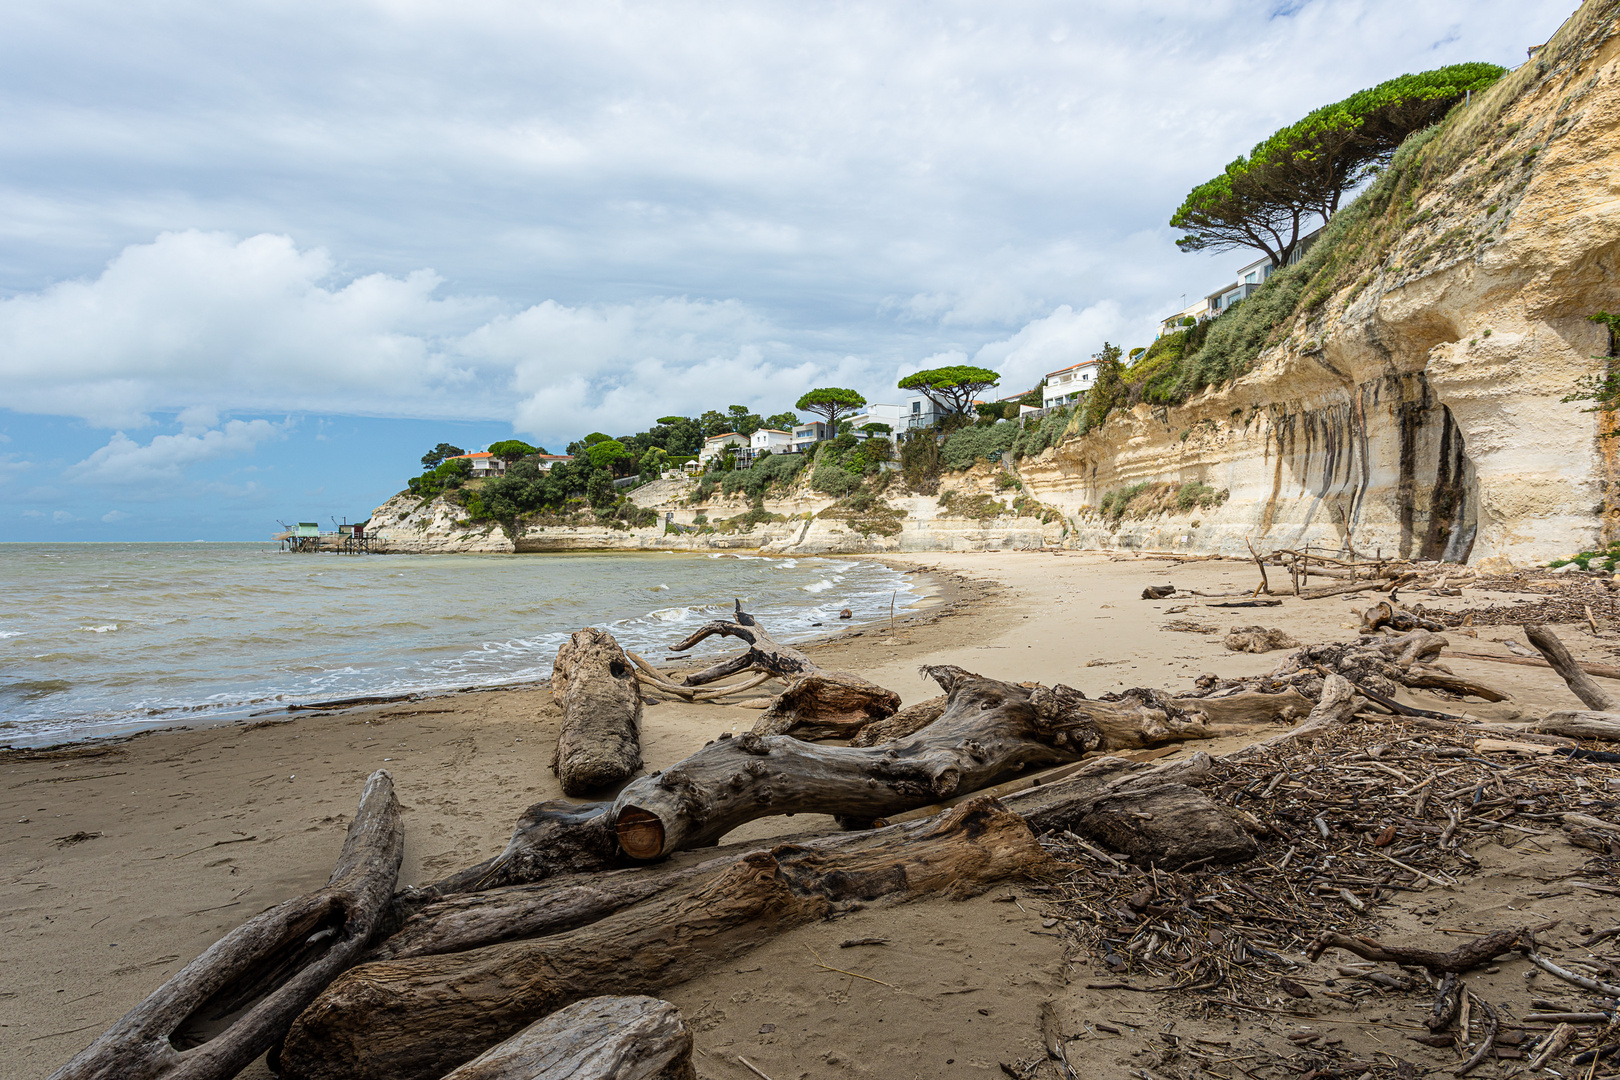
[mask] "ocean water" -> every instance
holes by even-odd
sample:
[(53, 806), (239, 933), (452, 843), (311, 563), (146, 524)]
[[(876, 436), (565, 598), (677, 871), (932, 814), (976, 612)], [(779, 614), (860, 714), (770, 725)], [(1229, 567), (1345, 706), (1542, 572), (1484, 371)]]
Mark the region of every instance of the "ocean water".
[[(904, 576), (877, 563), (832, 559), (654, 553), (392, 556), (294, 555), (261, 543), (0, 545), (0, 745), (37, 745), (184, 723), (202, 724), (339, 698), (517, 683), (548, 678), (557, 647), (574, 629), (601, 626), (653, 662), (704, 621), (730, 611), (735, 596), (782, 641), (814, 636), (846, 606), (860, 619), (904, 608), (919, 599)], [(690, 652), (694, 656), (715, 655), (737, 646), (713, 637)]]

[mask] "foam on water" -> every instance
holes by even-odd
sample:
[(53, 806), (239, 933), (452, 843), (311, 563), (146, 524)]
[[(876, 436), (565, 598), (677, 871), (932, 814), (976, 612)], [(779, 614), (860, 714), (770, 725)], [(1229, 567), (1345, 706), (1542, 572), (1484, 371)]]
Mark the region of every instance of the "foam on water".
[[(902, 608), (917, 600), (906, 577), (877, 564), (830, 559), (680, 554), (375, 556), (291, 555), (262, 544), (104, 544), (96, 545), (0, 545), (0, 740), (23, 746), (181, 723), (205, 723), (313, 701), (529, 682), (548, 679), (555, 651), (573, 630), (588, 625), (607, 627), (627, 648), (646, 653), (672, 644), (703, 623), (729, 613), (736, 598), (781, 640), (803, 639), (847, 606), (860, 618), (886, 617), (892, 592)], [(690, 651), (701, 658), (728, 650), (735, 644), (712, 638)]]

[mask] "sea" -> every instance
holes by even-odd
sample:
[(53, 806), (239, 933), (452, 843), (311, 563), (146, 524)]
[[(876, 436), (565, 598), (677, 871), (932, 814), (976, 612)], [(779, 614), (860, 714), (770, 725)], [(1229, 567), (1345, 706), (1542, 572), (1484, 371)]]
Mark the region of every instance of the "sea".
[[(548, 679), (558, 645), (585, 625), (606, 628), (626, 647), (658, 663), (670, 646), (705, 622), (730, 612), (736, 598), (783, 642), (824, 634), (845, 607), (860, 621), (902, 610), (922, 599), (900, 572), (861, 560), (677, 553), (410, 555), (293, 554), (266, 543), (103, 543), (99, 544), (0, 544), (0, 746), (37, 746), (178, 725), (198, 726), (343, 699), (519, 684)], [(738, 645), (715, 636), (686, 655), (712, 657)]]

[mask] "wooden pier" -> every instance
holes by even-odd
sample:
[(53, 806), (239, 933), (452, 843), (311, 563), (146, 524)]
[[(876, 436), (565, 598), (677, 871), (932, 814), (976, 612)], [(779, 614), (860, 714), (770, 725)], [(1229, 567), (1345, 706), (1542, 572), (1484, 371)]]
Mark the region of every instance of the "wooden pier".
[(339, 525), (336, 532), (321, 532), (317, 522), (301, 522), (291, 526), (284, 525), (284, 531), (275, 535), (281, 550), (300, 553), (370, 554), (372, 550), (373, 539), (365, 530), (365, 523)]

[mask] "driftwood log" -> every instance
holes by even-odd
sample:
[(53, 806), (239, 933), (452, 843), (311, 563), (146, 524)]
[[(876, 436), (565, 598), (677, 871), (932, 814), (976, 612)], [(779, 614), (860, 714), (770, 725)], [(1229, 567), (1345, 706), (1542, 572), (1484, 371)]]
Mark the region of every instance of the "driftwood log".
[(718, 876), (667, 891), (585, 927), (551, 937), (500, 944), (449, 955), (365, 964), (344, 973), (299, 1017), (281, 1048), (280, 1071), (293, 1080), (435, 1080), (547, 1014), (595, 995), (658, 991), (736, 958), (774, 934), (830, 915), (851, 903), (900, 902), (932, 896), (967, 897), (1007, 878), (1047, 875), (1053, 866), (1023, 819), (987, 798), (972, 801), (937, 818), (867, 834), (884, 842), (831, 854), (812, 846), (786, 845), (750, 853)]
[(1530, 727), (1533, 731), (1565, 736), (1578, 739), (1593, 739), (1611, 741), (1620, 741), (1620, 713), (1585, 711), (1555, 711)]
[(1544, 624), (1523, 627), (1527, 638), (1566, 683), (1574, 694), (1591, 710), (1604, 713), (1620, 712), (1620, 702), (1596, 683), (1574, 659), (1552, 629)]
[(558, 650), (551, 679), (552, 693), (563, 711), (563, 721), (552, 766), (565, 794), (575, 798), (620, 785), (642, 770), (640, 737), (643, 703), (633, 664), (611, 634), (605, 631), (589, 627), (576, 632)]
[(803, 812), (830, 813), (852, 823), (861, 823), (985, 787), (1027, 768), (1076, 760), (1088, 751), (1210, 737), (1215, 733), (1201, 716), (1182, 713), (1151, 691), (1131, 691), (1116, 701), (1093, 701), (1069, 687), (1030, 687), (983, 678), (957, 667), (942, 665), (922, 669), (947, 691), (947, 705), (939, 719), (911, 736), (876, 747), (833, 747), (807, 743), (787, 736), (748, 736), (715, 742), (658, 775), (641, 778), (624, 788), (611, 811), (621, 849), (633, 859), (650, 859), (713, 842), (736, 826), (760, 817)]
[(52, 1075), (51, 1080), (219, 1080), (233, 1076), (282, 1038), (297, 1015), (339, 974), (354, 963), (390, 902), (403, 852), (403, 827), (389, 772), (379, 771), (370, 776), (327, 886), (267, 910), (226, 935)]
[(444, 1077), (444, 1080), (695, 1080), (692, 1033), (673, 1004), (647, 996), (603, 997), (578, 1002), (537, 1022)]
[(1534, 940), (1529, 927), (1500, 930), (1475, 938), (1448, 952), (1441, 952), (1422, 948), (1386, 945), (1370, 938), (1350, 936), (1335, 932), (1321, 932), (1306, 949), (1306, 955), (1314, 963), (1327, 948), (1339, 948), (1370, 961), (1422, 966), (1433, 972), (1461, 973), (1482, 965), (1508, 952), (1524, 948)]
[[(1234, 818), (1195, 787), (1211, 774), (1209, 756), (1195, 753), (1188, 760), (1154, 766), (1109, 756), (1069, 766), (1069, 775), (1040, 784), (1017, 780), (986, 792), (900, 815), (900, 821), (921, 820), (990, 794), (1025, 819), (1036, 833), (1068, 830), (1124, 853), (1140, 865), (1174, 870), (1189, 862), (1227, 864), (1253, 857), (1258, 848)], [(696, 851), (669, 861), (623, 870), (559, 876), (535, 883), (453, 895), (413, 906), (397, 931), (364, 957), (364, 961), (401, 959), (458, 952), (522, 938), (533, 938), (582, 927), (669, 890), (719, 876), (760, 846), (757, 842), (730, 845), (700, 860)], [(790, 842), (832, 858), (889, 844), (892, 832), (878, 830), (796, 838)]]
[(801, 650), (776, 642), (756, 619), (742, 609), (738, 599), (732, 620), (711, 620), (670, 650), (681, 653), (712, 636), (732, 637), (746, 643), (748, 648), (742, 653), (685, 677), (687, 687), (704, 686), (747, 670), (784, 679), (788, 684), (761, 716), (754, 729), (755, 734), (784, 734), (797, 730), (805, 738), (848, 737), (871, 722), (893, 715), (900, 707), (900, 696), (851, 673), (824, 671)]

